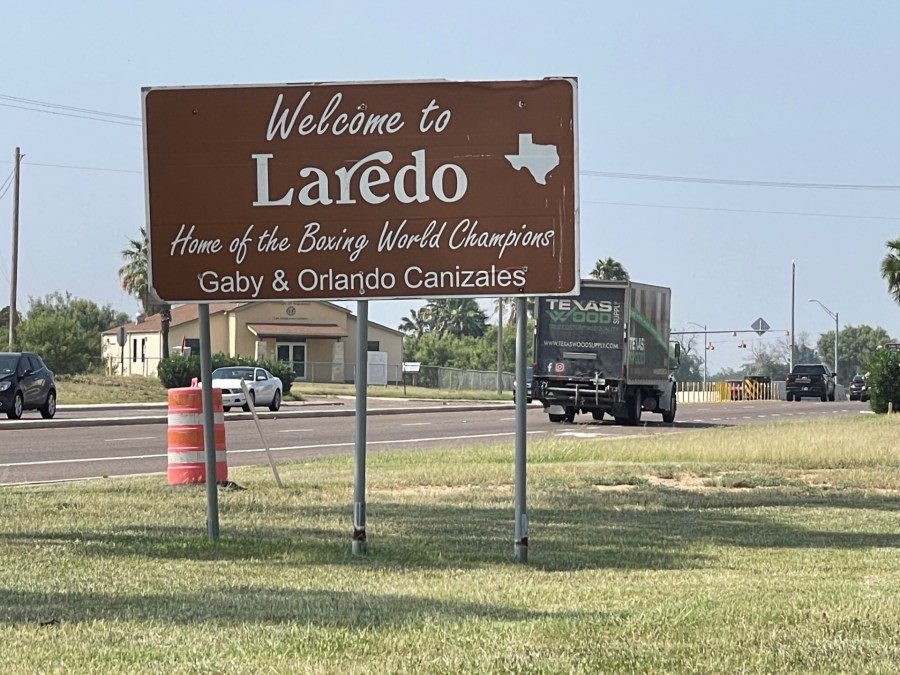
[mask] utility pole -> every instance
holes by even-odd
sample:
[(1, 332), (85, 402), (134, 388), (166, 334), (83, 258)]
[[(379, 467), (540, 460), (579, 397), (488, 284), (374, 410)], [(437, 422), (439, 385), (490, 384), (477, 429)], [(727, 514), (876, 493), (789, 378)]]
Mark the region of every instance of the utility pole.
[(12, 250), (10, 293), (9, 312), (9, 349), (15, 349), (17, 341), (16, 331), (17, 313), (16, 305), (17, 287), (18, 234), (19, 215), (20, 169), (21, 157), (20, 148), (16, 146), (14, 154), (13, 212), (12, 227)]
[(791, 308), (791, 335), (790, 348), (789, 367), (790, 371), (793, 371), (793, 364), (795, 349), (795, 276), (795, 261), (792, 260)]

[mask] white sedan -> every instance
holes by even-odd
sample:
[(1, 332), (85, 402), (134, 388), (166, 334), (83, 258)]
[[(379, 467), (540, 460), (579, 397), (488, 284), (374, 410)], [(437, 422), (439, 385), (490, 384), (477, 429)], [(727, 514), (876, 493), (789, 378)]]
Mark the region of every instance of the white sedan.
[[(216, 369), (212, 374), (212, 387), (222, 389), (223, 408), (226, 413), (233, 407), (241, 406), (243, 410), (249, 412), (251, 402), (255, 406), (267, 406), (272, 411), (277, 411), (281, 408), (283, 386), (281, 380), (264, 368), (248, 366), (229, 366)], [(250, 398), (249, 403), (245, 398), (241, 384), (242, 380), (246, 382)]]

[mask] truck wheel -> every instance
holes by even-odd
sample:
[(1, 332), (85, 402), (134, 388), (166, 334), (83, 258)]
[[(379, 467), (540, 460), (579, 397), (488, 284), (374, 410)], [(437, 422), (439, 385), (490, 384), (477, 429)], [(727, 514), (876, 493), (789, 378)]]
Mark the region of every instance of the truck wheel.
[(592, 416), (594, 420), (598, 421), (602, 421), (604, 417), (604, 411), (592, 411)]
[(568, 406), (570, 407), (566, 407), (565, 417), (565, 421), (569, 423), (573, 423), (577, 412), (575, 407)]
[(626, 425), (633, 426), (639, 424), (641, 416), (641, 396), (640, 391), (636, 391), (633, 396), (627, 399), (627, 403), (628, 415)]
[(564, 421), (565, 417), (565, 415), (555, 414), (550, 413), (548, 415), (550, 422), (556, 423), (560, 423)]
[(663, 422), (668, 423), (673, 423), (675, 419), (677, 408), (677, 400), (673, 398), (671, 411), (663, 411), (662, 416)]

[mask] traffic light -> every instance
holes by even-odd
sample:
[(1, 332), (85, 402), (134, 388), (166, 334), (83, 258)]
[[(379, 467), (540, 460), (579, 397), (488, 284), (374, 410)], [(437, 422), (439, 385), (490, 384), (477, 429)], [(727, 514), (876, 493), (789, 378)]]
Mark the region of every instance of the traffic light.
[(745, 348), (747, 347), (746, 342), (742, 340), (742, 341), (737, 344), (738, 348)]
[(715, 344), (710, 342), (706, 347), (707, 350), (715, 350)]

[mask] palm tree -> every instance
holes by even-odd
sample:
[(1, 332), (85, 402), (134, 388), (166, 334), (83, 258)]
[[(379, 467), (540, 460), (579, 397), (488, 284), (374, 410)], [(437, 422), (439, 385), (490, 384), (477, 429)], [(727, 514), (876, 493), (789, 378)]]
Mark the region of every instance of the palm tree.
[(162, 338), (162, 359), (169, 358), (168, 338), (171, 319), (171, 306), (155, 297), (149, 286), (149, 242), (146, 227), (141, 227), (139, 231), (140, 235), (139, 239), (130, 239), (126, 248), (120, 252), (125, 262), (118, 272), (121, 289), (137, 298), (141, 305), (143, 312), (147, 315), (160, 314)]
[(881, 262), (881, 275), (888, 284), (888, 291), (895, 301), (900, 305), (900, 238), (886, 242), (886, 245), (890, 251)]
[(590, 273), (591, 277), (596, 279), (625, 281), (629, 280), (629, 274), (622, 264), (610, 257), (604, 259), (598, 259)]
[(417, 338), (421, 338), (423, 334), (430, 329), (428, 306), (416, 310), (411, 308), (409, 317), (403, 317), (398, 329)]
[(479, 306), (475, 300), (470, 298), (455, 298), (453, 299), (439, 299), (430, 301), (427, 307), (429, 312), (431, 328), (440, 336), (447, 334), (457, 337), (467, 336), (480, 337), (484, 334), (487, 322), (486, 314)]
[[(494, 310), (493, 314), (501, 314), (500, 306), (502, 302), (502, 311), (506, 316), (505, 325), (516, 325), (518, 315), (516, 298), (510, 297), (508, 298), (499, 298), (495, 300), (493, 304)], [(535, 300), (533, 296), (526, 297), (526, 307), (527, 315), (533, 316), (534, 312)]]

